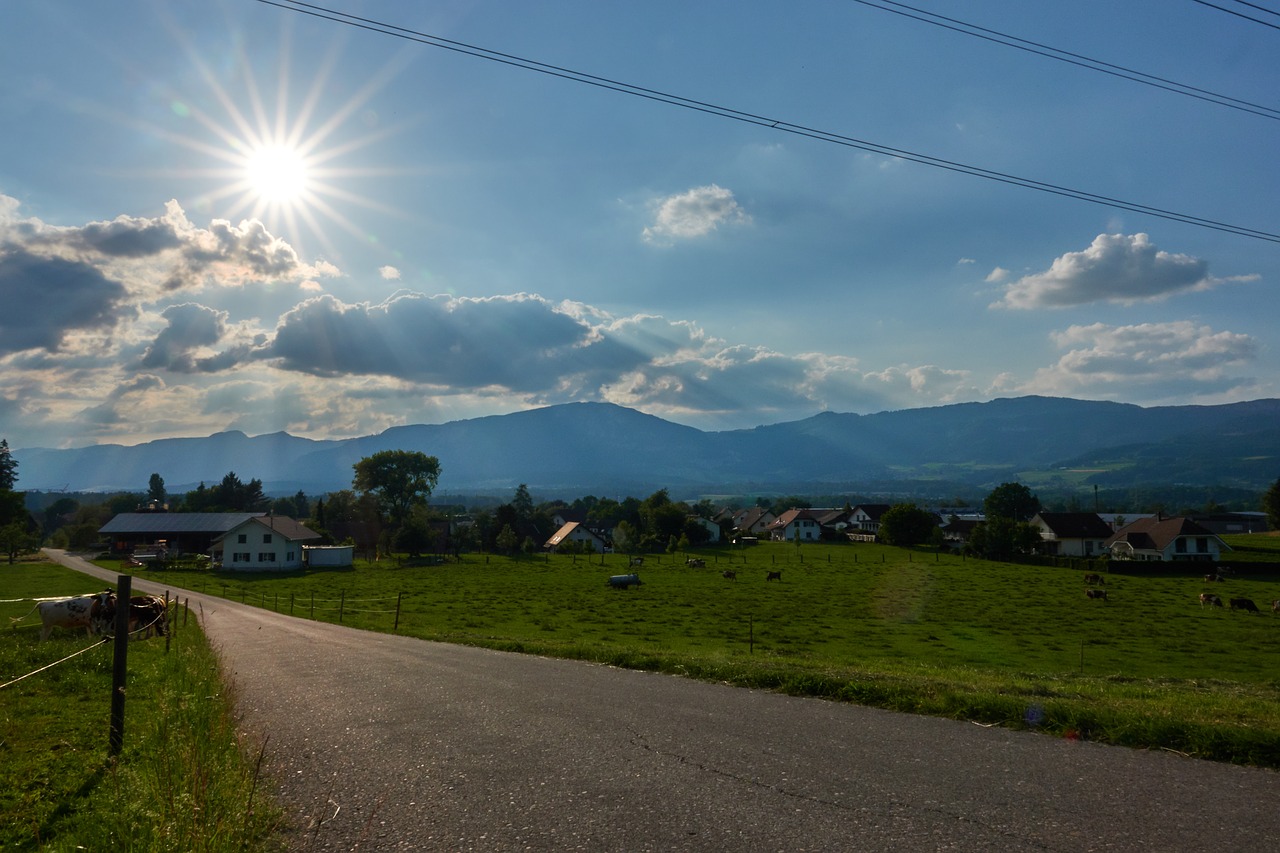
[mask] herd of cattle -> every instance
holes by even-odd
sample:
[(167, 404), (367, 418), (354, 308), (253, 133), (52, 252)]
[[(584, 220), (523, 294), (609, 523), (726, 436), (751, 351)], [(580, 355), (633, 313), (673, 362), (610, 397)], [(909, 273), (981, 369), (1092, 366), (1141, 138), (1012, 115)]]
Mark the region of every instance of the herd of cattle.
[[(606, 581), (607, 585), (616, 589), (627, 589), (633, 586), (643, 585), (637, 572), (627, 574), (610, 576)], [(693, 568), (700, 568), (705, 567), (706, 563), (704, 559), (698, 558), (691, 558), (686, 561), (686, 566)], [(721, 572), (721, 576), (727, 580), (737, 580), (738, 574), (737, 570), (728, 569)], [(781, 582), (781, 570), (766, 572), (766, 582), (775, 580)], [(643, 557), (636, 557), (631, 559), (630, 564), (633, 568), (643, 564)]]
[[(41, 620), (40, 641), (46, 640), (54, 629), (76, 630), (83, 628), (87, 635), (113, 636), (117, 617), (117, 599), (114, 591), (108, 590), (100, 593), (38, 602), (32, 610), (20, 617), (10, 617), (15, 624), (38, 610)], [(160, 636), (166, 636), (168, 612), (165, 599), (150, 595), (137, 595), (130, 598), (128, 604), (128, 633), (143, 631), (148, 638), (154, 633)]]
[[(1105, 580), (1102, 575), (1094, 573), (1084, 574), (1084, 581), (1086, 585), (1085, 596), (1090, 599), (1108, 600), (1108, 595), (1106, 589), (1098, 589), (1092, 587), (1105, 585)], [(1228, 597), (1226, 606), (1231, 610), (1238, 610), (1257, 613), (1261, 611), (1252, 599), (1241, 597)], [(1223, 599), (1214, 593), (1202, 592), (1199, 596), (1200, 607), (1224, 607)], [(1211, 574), (1204, 577), (1205, 582), (1221, 582), (1225, 580), (1221, 574)], [(1280, 600), (1272, 600), (1271, 609), (1273, 613), (1280, 613)]]

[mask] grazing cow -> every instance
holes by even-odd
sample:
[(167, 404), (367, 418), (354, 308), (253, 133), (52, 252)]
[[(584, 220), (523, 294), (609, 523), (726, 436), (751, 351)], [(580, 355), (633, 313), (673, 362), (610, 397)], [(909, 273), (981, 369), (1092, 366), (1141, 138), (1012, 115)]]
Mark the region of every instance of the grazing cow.
[(1096, 599), (1109, 600), (1108, 597), (1107, 591), (1102, 589), (1086, 589), (1085, 592), (1087, 598), (1092, 599)]
[(1245, 598), (1231, 598), (1229, 601), (1229, 608), (1232, 610), (1241, 610), (1255, 612), (1260, 612), (1256, 605), (1251, 599)]
[(1099, 574), (1094, 573), (1084, 574), (1084, 581), (1086, 584), (1105, 585), (1105, 579)]
[(1206, 574), (1204, 577), (1204, 581), (1207, 583), (1218, 582), (1222, 582), (1226, 579), (1220, 574)]
[(1271, 608), (1273, 613), (1280, 612), (1280, 600), (1273, 600), (1271, 604)]
[(722, 572), (722, 577), (726, 579), (733, 580), (737, 580), (737, 574), (736, 570), (726, 570)]
[(631, 585), (640, 586), (642, 583), (637, 573), (632, 573), (628, 574), (611, 576), (606, 583), (613, 588), (618, 589), (628, 589)]
[(686, 560), (686, 564), (688, 567), (699, 568), (706, 567), (705, 559), (699, 558), (690, 558)]
[(630, 558), (629, 564), (633, 567), (642, 566), (644, 562), (644, 556), (636, 556)]
[(781, 570), (776, 571), (767, 571), (766, 582), (776, 580), (780, 582), (781, 580)]
[(1209, 593), (1201, 593), (1199, 597), (1201, 607), (1204, 607), (1205, 605), (1221, 607), (1223, 606), (1221, 599), (1218, 595)]
[(145, 629), (144, 637), (150, 637), (153, 631), (159, 636), (165, 636), (167, 632), (167, 609), (164, 599), (151, 595), (131, 596), (129, 604), (129, 633)]
[(40, 641), (46, 640), (54, 628), (71, 629), (84, 628), (87, 635), (109, 633), (115, 618), (115, 593), (108, 590), (94, 595), (72, 597), (58, 600), (39, 602), (34, 609), (39, 611), (42, 623)]

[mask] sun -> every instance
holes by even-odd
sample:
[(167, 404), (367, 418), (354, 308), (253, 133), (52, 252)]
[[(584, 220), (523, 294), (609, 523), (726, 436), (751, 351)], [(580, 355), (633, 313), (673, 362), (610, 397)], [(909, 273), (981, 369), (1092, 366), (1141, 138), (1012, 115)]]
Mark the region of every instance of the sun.
[(303, 201), (309, 193), (310, 167), (305, 156), (298, 150), (285, 145), (267, 145), (256, 148), (249, 153), (244, 163), (245, 179), (251, 192), (256, 195), (260, 203), (270, 206), (291, 207)]

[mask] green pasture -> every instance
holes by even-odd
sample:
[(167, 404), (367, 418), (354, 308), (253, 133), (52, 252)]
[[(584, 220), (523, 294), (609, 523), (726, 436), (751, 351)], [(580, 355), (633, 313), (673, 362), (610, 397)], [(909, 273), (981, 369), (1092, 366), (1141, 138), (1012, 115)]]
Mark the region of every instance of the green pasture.
[[(460, 562), (414, 566), (388, 560), (348, 569), (273, 575), (147, 571), (144, 576), (285, 612), (380, 631), (395, 631), (427, 639), (583, 659), (918, 712), (970, 719), (1226, 760), (1280, 767), (1280, 619), (1270, 612), (1270, 601), (1280, 595), (1276, 577), (1252, 576), (1206, 585), (1200, 569), (1134, 564), (1106, 573), (1107, 602), (1084, 597), (1085, 564), (1044, 567), (997, 563), (875, 545), (801, 545), (768, 543), (738, 551), (706, 551), (706, 568), (687, 568), (684, 555), (646, 556), (638, 589), (612, 590), (607, 577), (632, 571), (622, 555), (505, 557), (466, 554)], [(1226, 598), (1250, 597), (1264, 612), (1255, 614), (1200, 607), (1197, 596), (1208, 589)], [(781, 581), (766, 581), (768, 571), (782, 571)], [(726, 568), (738, 572), (736, 581), (721, 576)]]
[(108, 749), (113, 646), (79, 632), (56, 631), (47, 642), (37, 642), (39, 618), (33, 613), (15, 624), (9, 621), (31, 610), (30, 598), (91, 593), (105, 588), (98, 580), (47, 562), (0, 565), (0, 649), (0, 685), (81, 651), (86, 652), (0, 689), (0, 848), (7, 850), (210, 851), (267, 850), (281, 814), (256, 788), (254, 756), (242, 754), (232, 709), (233, 698), (221, 677), (218, 664), (195, 620), (178, 621), (168, 652), (162, 638), (130, 642), (123, 751), (113, 758)]

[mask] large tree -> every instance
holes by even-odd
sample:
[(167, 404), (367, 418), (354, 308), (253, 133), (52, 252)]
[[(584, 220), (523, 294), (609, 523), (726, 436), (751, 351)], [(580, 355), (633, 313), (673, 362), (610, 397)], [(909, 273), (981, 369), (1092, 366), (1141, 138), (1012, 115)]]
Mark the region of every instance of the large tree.
[(995, 488), (986, 498), (983, 506), (984, 512), (988, 519), (995, 517), (1010, 519), (1016, 522), (1027, 522), (1041, 510), (1041, 504), (1036, 495), (1024, 484), (1013, 482), (1006, 482)]
[(166, 502), (167, 494), (163, 478), (157, 473), (151, 473), (149, 480), (147, 498), (148, 502), (157, 504), (157, 506), (161, 506)]
[(441, 469), (437, 458), (417, 451), (385, 450), (363, 458), (354, 464), (353, 487), (360, 492), (375, 494), (381, 508), (388, 516), (395, 528), (403, 523), (412, 507), (425, 504), (437, 484)]
[(937, 525), (937, 519), (934, 514), (911, 503), (900, 503), (892, 506), (882, 515), (878, 533), (878, 537), (888, 544), (904, 547), (911, 547), (929, 542)]

